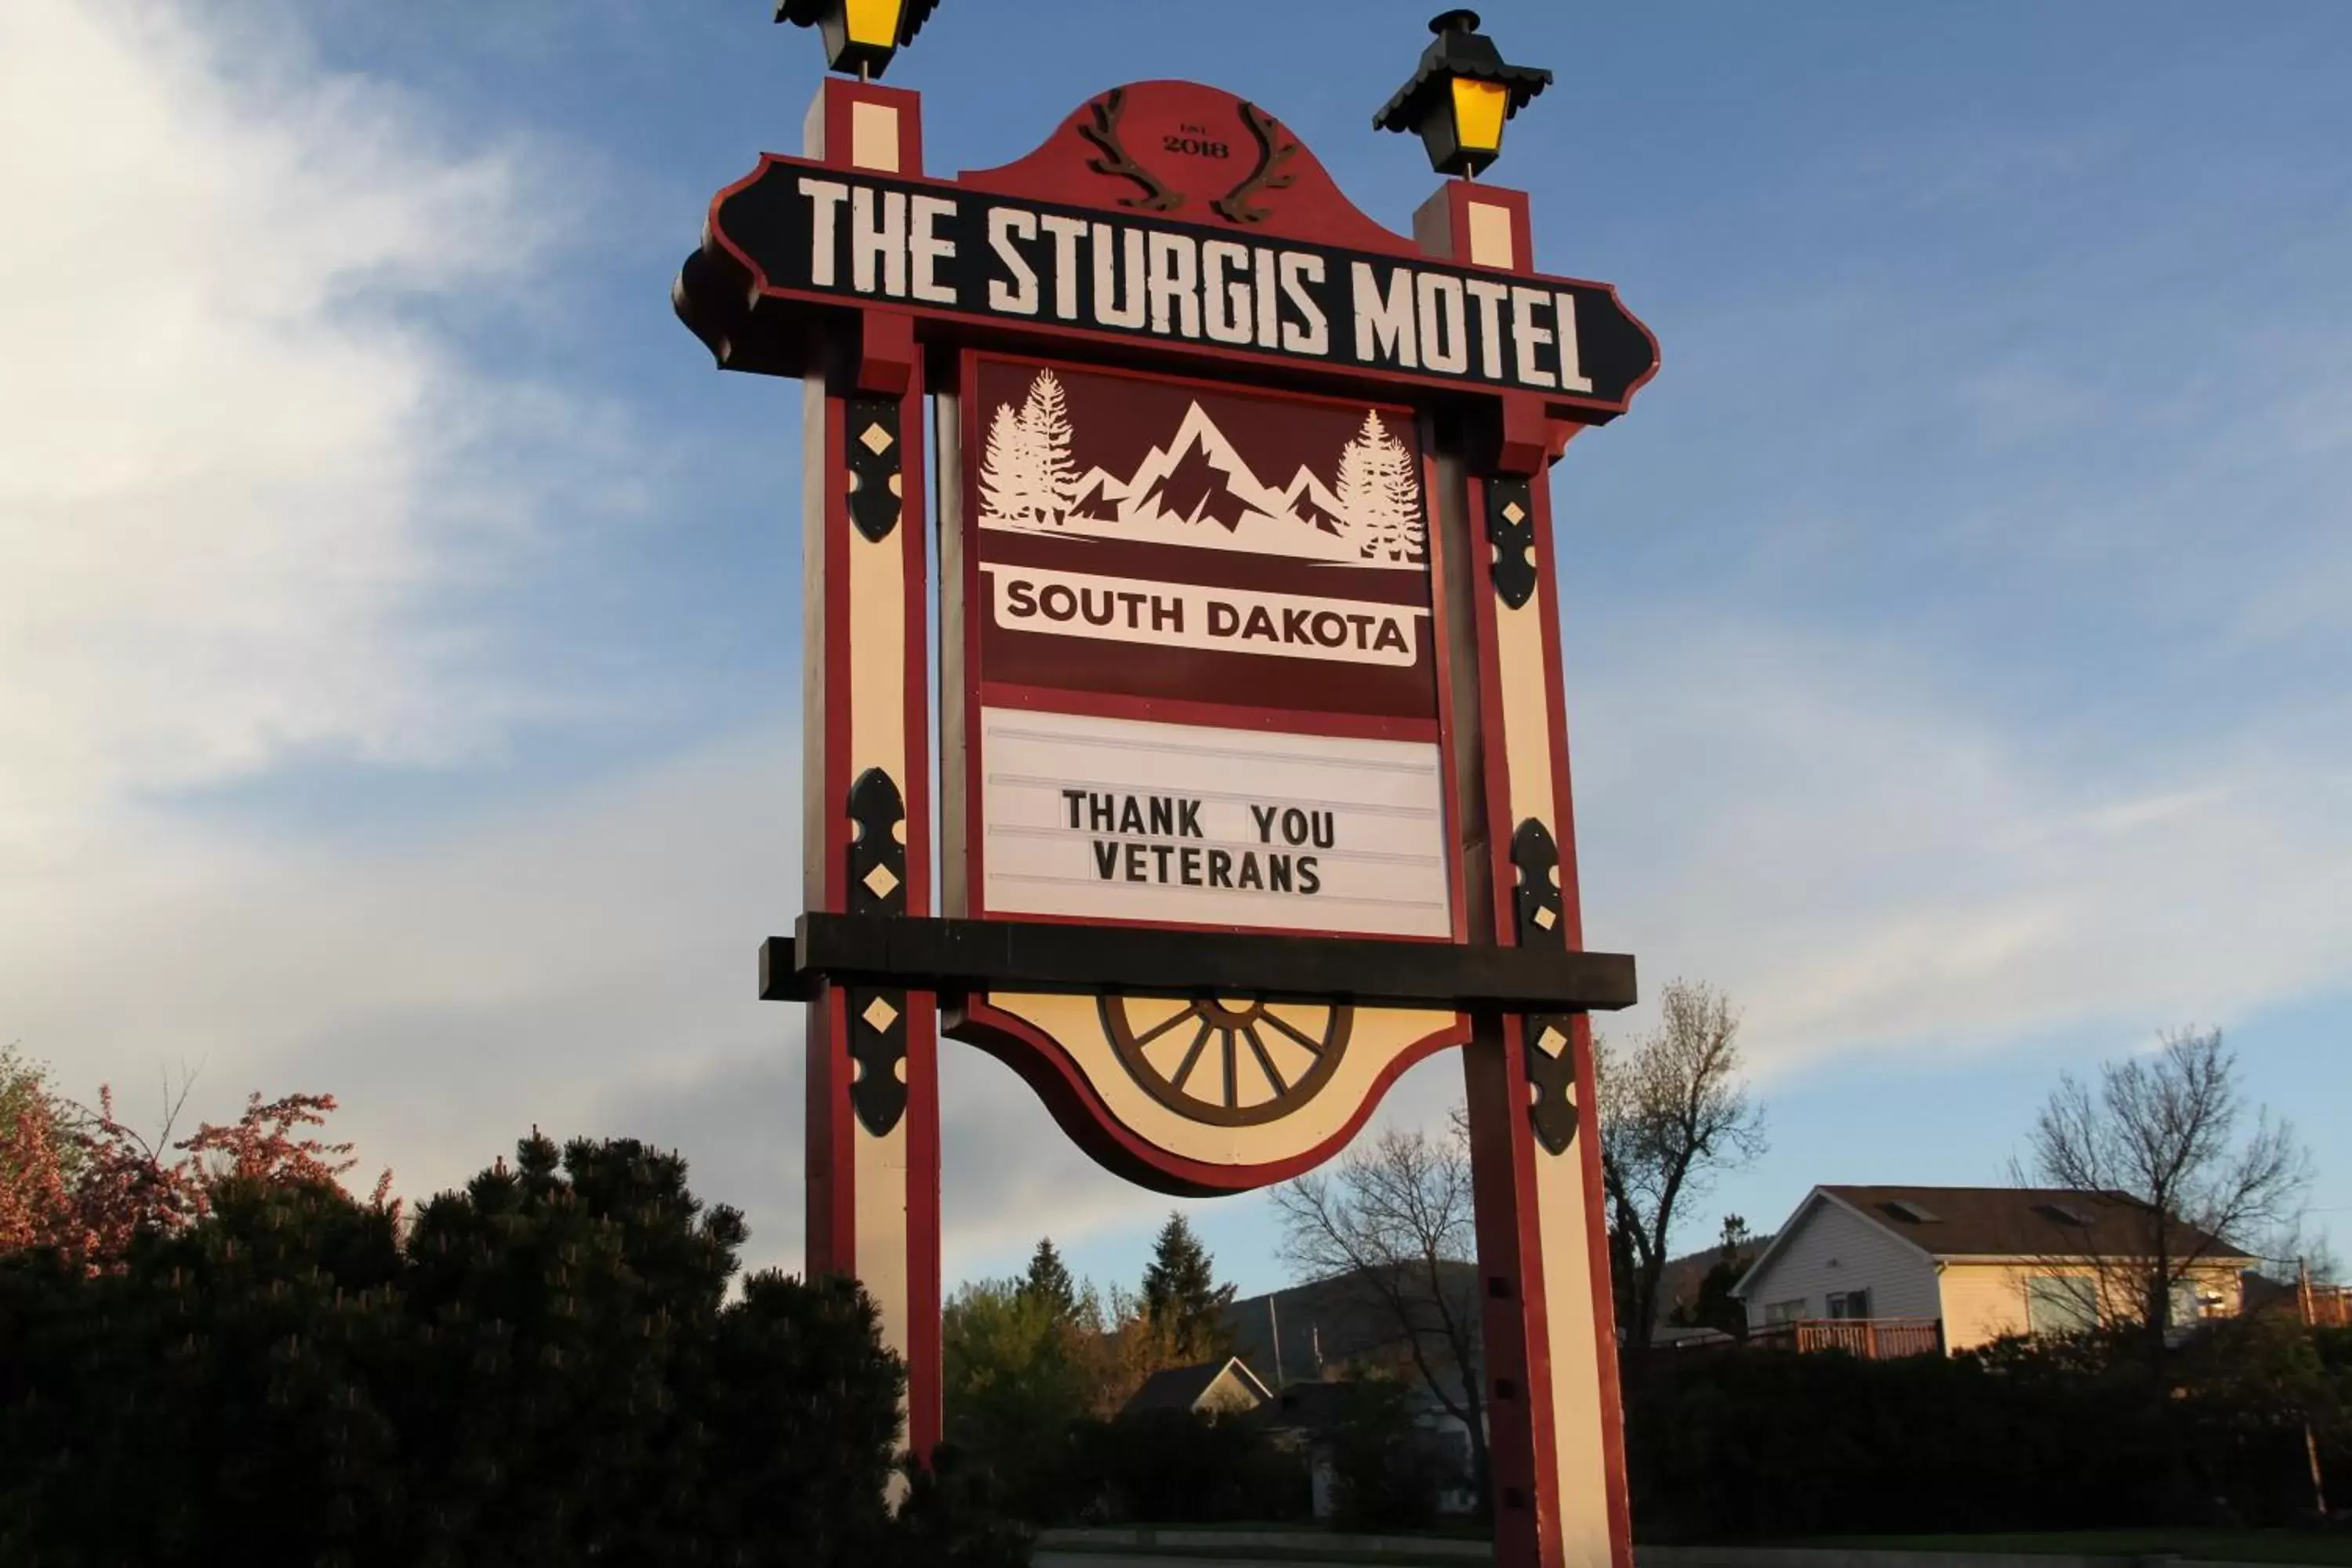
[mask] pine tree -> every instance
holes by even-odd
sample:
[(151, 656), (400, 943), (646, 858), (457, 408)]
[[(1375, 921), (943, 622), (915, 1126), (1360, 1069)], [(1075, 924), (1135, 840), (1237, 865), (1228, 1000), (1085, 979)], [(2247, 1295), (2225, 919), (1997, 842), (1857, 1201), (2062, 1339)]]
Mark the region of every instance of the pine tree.
[(1064, 386), (1051, 370), (1041, 370), (1034, 380), (1019, 420), (1030, 442), (1028, 451), (1035, 466), (1035, 502), (1040, 521), (1059, 524), (1067, 518), (1077, 499), (1082, 478), (1072, 453), (1073, 434)]
[(1362, 558), (1372, 556), (1375, 544), (1376, 511), (1381, 497), (1375, 471), (1374, 443), (1381, 433), (1376, 415), (1368, 409), (1364, 428), (1343, 447), (1339, 461), (1335, 495), (1341, 510), (1340, 523), (1344, 537)]
[(1211, 1359), (1226, 1352), (1231, 1339), (1223, 1322), (1223, 1311), (1235, 1296), (1235, 1287), (1214, 1283), (1211, 1258), (1181, 1214), (1173, 1212), (1156, 1237), (1153, 1258), (1143, 1277), (1143, 1311), (1153, 1325), (1167, 1333), (1181, 1353), (1196, 1361)]
[(981, 471), (982, 520), (1020, 522), (1029, 521), (1036, 511), (1036, 467), (1032, 457), (1032, 439), (1020, 413), (1009, 404), (999, 404), (992, 416)]
[(1426, 530), (1419, 480), (1411, 449), (1383, 431), (1388, 458), (1383, 476), (1389, 510), (1396, 521), (1393, 560), (1420, 561), (1426, 557)]
[(1346, 536), (1365, 559), (1397, 561), (1419, 560), (1425, 551), (1425, 527), (1423, 521), (1420, 491), (1410, 449), (1390, 433), (1377, 411), (1368, 410), (1361, 429), (1341, 450), (1335, 492), (1345, 516)]
[(1079, 1299), (1076, 1284), (1057, 1249), (1049, 1237), (1041, 1237), (1021, 1285), (1021, 1291), (1049, 1308), (1055, 1322), (1074, 1323), (1078, 1317)]

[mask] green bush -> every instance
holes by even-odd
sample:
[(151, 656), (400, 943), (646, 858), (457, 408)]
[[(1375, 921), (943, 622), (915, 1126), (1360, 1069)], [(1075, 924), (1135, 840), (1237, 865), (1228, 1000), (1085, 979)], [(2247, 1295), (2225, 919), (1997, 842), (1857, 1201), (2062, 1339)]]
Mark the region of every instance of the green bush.
[(880, 1345), (876, 1308), (853, 1281), (753, 1275), (728, 1300), (744, 1227), (732, 1209), (705, 1209), (687, 1188), (685, 1162), (629, 1141), (555, 1145), (535, 1135), (504, 1163), (425, 1205), (404, 1240), (389, 1212), (353, 1200), (331, 1183), (226, 1184), (209, 1216), (176, 1234), (141, 1237), (118, 1271), (95, 1275), (37, 1253), (0, 1258), (0, 1561), (80, 1568), (267, 1562), (348, 1565), (579, 1563), (782, 1565), (1012, 1564), (1025, 1560), (1024, 1539), (994, 1521), (986, 1494), (958, 1476), (918, 1474), (897, 1517), (885, 1506), (905, 1371)]
[(2153, 1368), (2129, 1341), (2004, 1342), (1977, 1353), (1866, 1362), (1834, 1353), (1802, 1355), (1769, 1351), (1692, 1352), (1654, 1362), (1633, 1387), (1627, 1406), (1628, 1458), (1636, 1530), (1650, 1541), (1790, 1539), (1830, 1534), (2066, 1530), (2186, 1524), (2284, 1525), (2299, 1519), (2312, 1501), (2302, 1430), (2309, 1419), (2334, 1474), (2347, 1465), (2345, 1411), (2352, 1406), (2352, 1371), (2295, 1325), (2253, 1321), (2216, 1324)]
[(1109, 1422), (1083, 1421), (1071, 1427), (1064, 1493), (1071, 1514), (1158, 1523), (1193, 1523), (1276, 1520), (1302, 1516), (1310, 1503), (1304, 1457), (1275, 1446), (1259, 1423), (1247, 1415), (1213, 1417), (1181, 1411), (1159, 1410), (1128, 1414)]
[(1423, 1531), (1436, 1521), (1443, 1490), (1459, 1479), (1431, 1435), (1416, 1427), (1409, 1387), (1392, 1379), (1363, 1375), (1349, 1385), (1333, 1440), (1334, 1524), (1344, 1531)]
[(943, 1314), (943, 1386), (947, 1436), (991, 1475), (1007, 1510), (1039, 1525), (1065, 1522), (1076, 1509), (1067, 1479), (1073, 1459), (1066, 1435), (1087, 1408), (1092, 1390), (1084, 1355), (1090, 1330), (1073, 1308), (1047, 1292), (1025, 1289), (1018, 1279), (967, 1284), (945, 1303)]

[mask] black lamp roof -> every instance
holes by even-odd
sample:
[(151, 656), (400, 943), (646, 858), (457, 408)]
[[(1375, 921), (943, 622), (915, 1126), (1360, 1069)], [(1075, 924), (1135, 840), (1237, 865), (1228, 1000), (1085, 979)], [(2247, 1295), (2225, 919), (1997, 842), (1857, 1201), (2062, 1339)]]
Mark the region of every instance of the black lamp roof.
[[(832, 7), (843, 0), (777, 0), (775, 21), (804, 26), (816, 26)], [(909, 44), (940, 0), (906, 0), (897, 42), (900, 47)]]
[(1423, 50), (1414, 74), (1373, 118), (1374, 130), (1417, 132), (1435, 96), (1447, 90), (1447, 82), (1457, 77), (1498, 82), (1509, 91), (1507, 117), (1540, 92), (1553, 79), (1551, 70), (1507, 64), (1493, 41), (1476, 30), (1480, 20), (1475, 11), (1455, 10), (1441, 14), (1429, 24), (1436, 39)]

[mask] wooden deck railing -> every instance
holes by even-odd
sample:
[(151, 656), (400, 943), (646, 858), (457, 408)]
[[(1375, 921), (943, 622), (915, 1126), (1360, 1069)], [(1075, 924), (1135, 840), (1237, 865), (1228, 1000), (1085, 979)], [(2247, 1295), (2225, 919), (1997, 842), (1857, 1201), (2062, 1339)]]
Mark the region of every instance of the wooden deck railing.
[(2352, 1327), (2352, 1287), (2305, 1284), (2303, 1288), (2303, 1316), (2305, 1323), (2314, 1326), (2341, 1328)]
[(1940, 1322), (1932, 1319), (1887, 1319), (1884, 1320), (1802, 1320), (1767, 1326), (1751, 1331), (1748, 1343), (1753, 1347), (1793, 1350), (1801, 1353), (1837, 1350), (1862, 1359), (1881, 1360), (1943, 1352)]

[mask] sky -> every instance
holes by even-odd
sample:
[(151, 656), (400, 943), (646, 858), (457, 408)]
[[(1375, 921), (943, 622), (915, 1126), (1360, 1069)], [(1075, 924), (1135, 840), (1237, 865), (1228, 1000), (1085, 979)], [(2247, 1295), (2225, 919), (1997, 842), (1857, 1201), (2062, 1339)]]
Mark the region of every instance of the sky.
[[(799, 1260), (801, 1067), (794, 1010), (754, 1000), (756, 943), (798, 912), (798, 389), (719, 372), (670, 313), (667, 290), (715, 190), (797, 142), (821, 52), (756, 4), (11, 0), (0, 16), (0, 1037), (139, 1121), (192, 1078), (185, 1117), (230, 1117), (248, 1092), (331, 1091), (340, 1131), (411, 1195), (458, 1183), (528, 1131), (640, 1136), (686, 1152), (699, 1192), (748, 1212), (753, 1262)], [(2352, 1236), (2352, 8), (2326, 0), (2231, 11), (2162, 0), (1606, 7), (1493, 0), (1486, 30), (1558, 81), (1513, 124), (1493, 180), (1531, 192), (1539, 267), (1613, 282), (1662, 341), (1664, 369), (1624, 419), (1581, 437), (1552, 475), (1588, 940), (1733, 996), (1771, 1148), (1700, 1197), (1681, 1237), (1703, 1245), (1727, 1212), (1769, 1229), (1817, 1183), (1999, 1183), (2051, 1087), (2189, 1025), (2225, 1028), (2252, 1099), (2293, 1118), (2317, 1158), (2311, 1228)], [(1103, 88), (1150, 76), (1209, 80), (1272, 108), (1369, 214), (1400, 229), (1434, 183), (1415, 144), (1368, 127), (1425, 41), (1426, 2), (1195, 0), (1172, 7), (948, 0), (888, 79), (920, 90), (935, 171), (1009, 162)], [(943, 1065), (947, 1279), (1011, 1273), (1048, 1232), (1083, 1274), (1132, 1283), (1171, 1203), (1089, 1165), (1006, 1068), (950, 1045)], [(1244, 1292), (1286, 1279), (1265, 1199), (1181, 1203)], [(1406, 1075), (1381, 1121), (1435, 1128), (1460, 1084), (1446, 1055)]]

